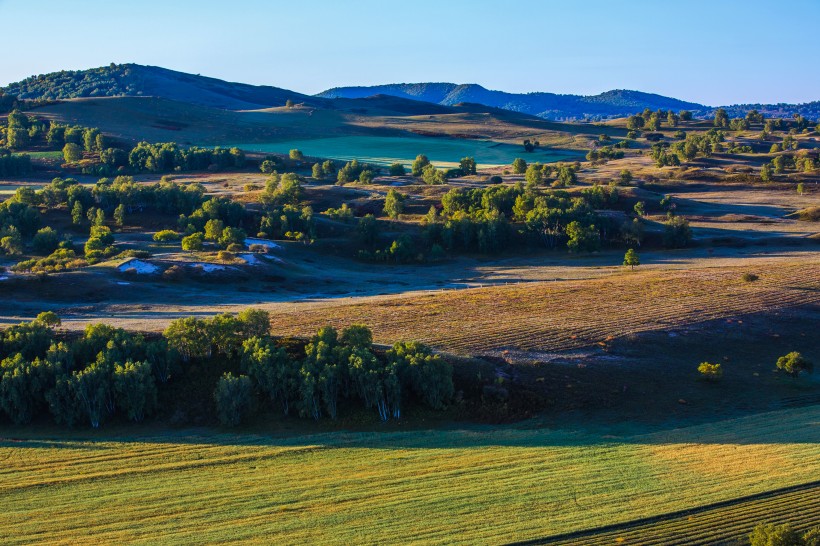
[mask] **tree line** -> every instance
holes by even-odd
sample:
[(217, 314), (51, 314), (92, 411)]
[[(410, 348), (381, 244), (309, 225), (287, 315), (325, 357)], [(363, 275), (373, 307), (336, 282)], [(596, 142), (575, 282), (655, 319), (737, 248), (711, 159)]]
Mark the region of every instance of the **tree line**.
[[(162, 393), (191, 391), (210, 394), (200, 401), (225, 425), (240, 424), (266, 405), (283, 413), (307, 418), (338, 417), (342, 401), (345, 407), (359, 405), (375, 412), (383, 420), (400, 417), (404, 404), (417, 403), (442, 410), (453, 396), (452, 366), (420, 342), (399, 342), (386, 351), (375, 350), (369, 328), (357, 324), (339, 332), (326, 326), (305, 343), (287, 348), (269, 333), (269, 314), (251, 308), (236, 315), (224, 314), (208, 319), (189, 317), (173, 321), (160, 336), (148, 336), (103, 324), (88, 325), (82, 334), (70, 335), (57, 331), (61, 319), (51, 312), (42, 313), (33, 321), (10, 327), (0, 333), (0, 411), (13, 422), (22, 425), (49, 414), (55, 423), (68, 427), (84, 423), (96, 429), (111, 417), (137, 422), (158, 414), (167, 414), (174, 399)], [(204, 389), (194, 384), (210, 377)], [(213, 370), (224, 372), (213, 378)]]

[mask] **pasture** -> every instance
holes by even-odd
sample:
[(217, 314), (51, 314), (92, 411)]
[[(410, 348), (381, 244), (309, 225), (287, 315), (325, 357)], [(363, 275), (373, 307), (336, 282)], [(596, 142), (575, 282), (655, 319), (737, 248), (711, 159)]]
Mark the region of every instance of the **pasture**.
[[(625, 522), (811, 482), (820, 463), (820, 405), (795, 410), (780, 411), (669, 430), (640, 429), (619, 435), (579, 429), (558, 430), (505, 427), (478, 427), (443, 430), (343, 433), (282, 437), (247, 430), (234, 434), (200, 430), (138, 434), (47, 433), (7, 430), (1, 442), (0, 540), (5, 544), (44, 543), (155, 543), (176, 544), (209, 542), (296, 543), (493, 543), (537, 539)], [(732, 532), (744, 535), (757, 520), (747, 515)], [(643, 543), (640, 533), (631, 543)], [(695, 525), (682, 532), (696, 533)]]

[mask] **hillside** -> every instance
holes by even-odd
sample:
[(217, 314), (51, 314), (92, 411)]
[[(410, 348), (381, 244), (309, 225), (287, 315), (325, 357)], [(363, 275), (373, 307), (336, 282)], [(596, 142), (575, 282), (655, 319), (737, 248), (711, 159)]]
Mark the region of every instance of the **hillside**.
[(213, 78), (179, 72), (159, 67), (130, 64), (113, 65), (80, 71), (64, 71), (31, 77), (2, 88), (0, 92), (24, 99), (65, 99), (93, 97), (132, 96), (151, 96), (194, 104), (232, 110), (265, 108), (284, 105), (287, 100), (317, 106), (325, 105), (328, 101), (272, 86), (258, 86), (228, 82)]
[(629, 115), (641, 111), (645, 108), (702, 111), (711, 110), (707, 106), (653, 94), (626, 90), (615, 90), (592, 96), (564, 95), (543, 92), (520, 94), (489, 90), (477, 84), (427, 83), (394, 84), (366, 87), (340, 87), (325, 91), (316, 96), (324, 98), (361, 98), (379, 94), (437, 103), (443, 105), (454, 105), (462, 103), (475, 103), (538, 116), (547, 119), (576, 119), (586, 117), (608, 117)]

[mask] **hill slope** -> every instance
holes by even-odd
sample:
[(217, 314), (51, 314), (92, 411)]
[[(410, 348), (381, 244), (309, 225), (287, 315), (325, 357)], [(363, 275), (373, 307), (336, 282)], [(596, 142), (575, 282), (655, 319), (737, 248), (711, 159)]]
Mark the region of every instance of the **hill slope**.
[(330, 101), (271, 86), (258, 86), (228, 82), (222, 80), (179, 72), (159, 67), (130, 64), (113, 65), (81, 71), (64, 71), (31, 77), (9, 85), (0, 91), (24, 99), (64, 99), (94, 97), (133, 96), (153, 96), (182, 102), (231, 110), (264, 108), (284, 105), (287, 100), (321, 107)]
[(654, 94), (625, 90), (615, 90), (592, 96), (564, 95), (544, 92), (521, 94), (490, 90), (476, 84), (428, 83), (392, 84), (368, 87), (340, 87), (325, 91), (316, 96), (324, 98), (361, 98), (377, 94), (389, 95), (410, 99), (433, 102), (443, 105), (453, 105), (463, 103), (473, 103), (525, 113), (548, 119), (571, 119), (592, 116), (608, 117), (629, 115), (645, 108), (702, 111), (711, 110), (706, 106)]

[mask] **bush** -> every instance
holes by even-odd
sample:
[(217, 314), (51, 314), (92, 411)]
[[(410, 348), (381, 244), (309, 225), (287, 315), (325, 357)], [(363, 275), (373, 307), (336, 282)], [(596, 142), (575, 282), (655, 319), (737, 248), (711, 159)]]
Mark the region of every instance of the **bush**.
[(805, 371), (809, 373), (813, 372), (813, 364), (803, 357), (801, 353), (794, 351), (779, 358), (776, 363), (777, 369), (786, 373), (793, 377), (797, 377), (801, 372)]
[(235, 259), (235, 255), (233, 253), (226, 250), (221, 250), (223, 251), (219, 251), (217, 255), (217, 259), (223, 262), (231, 262)]
[(60, 243), (59, 237), (56, 231), (50, 227), (46, 227), (38, 230), (32, 241), (32, 245), (36, 253), (47, 255), (51, 253), (57, 249)]
[(254, 407), (253, 386), (251, 379), (245, 375), (235, 376), (230, 373), (225, 373), (218, 381), (214, 396), (219, 421), (225, 426), (237, 426), (251, 415)]
[(404, 176), (406, 172), (403, 164), (399, 163), (392, 163), (389, 168), (389, 172), (390, 176)]
[(153, 240), (156, 242), (169, 242), (178, 241), (180, 238), (180, 234), (172, 230), (162, 230), (157, 232), (153, 236)]
[(820, 538), (820, 528), (816, 527), (806, 532), (802, 536), (789, 524), (778, 525), (770, 524), (759, 524), (749, 536), (750, 546), (815, 546)]
[(747, 272), (746, 272), (741, 277), (744, 282), (753, 282), (758, 280), (759, 276), (755, 274)]
[(698, 372), (700, 375), (701, 379), (714, 382), (720, 380), (723, 375), (723, 370), (720, 363), (716, 363), (702, 362), (698, 367)]

